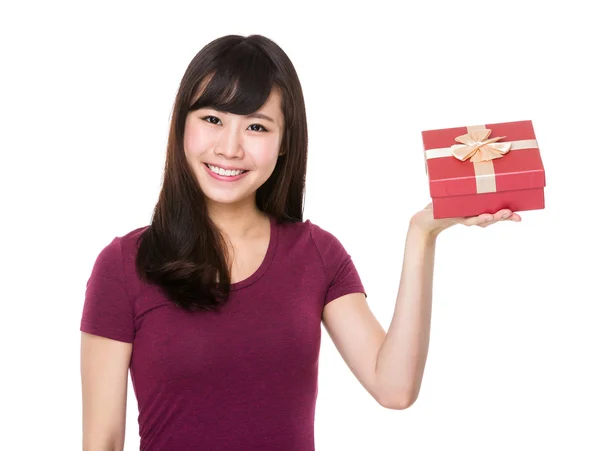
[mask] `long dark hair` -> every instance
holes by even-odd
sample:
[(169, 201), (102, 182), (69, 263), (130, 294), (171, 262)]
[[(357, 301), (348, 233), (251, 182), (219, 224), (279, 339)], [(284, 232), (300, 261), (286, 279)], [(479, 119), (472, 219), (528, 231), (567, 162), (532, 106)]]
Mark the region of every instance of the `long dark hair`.
[(208, 107), (235, 114), (246, 115), (256, 111), (265, 103), (272, 89), (279, 90), (285, 125), (282, 141), (281, 155), (271, 176), (256, 192), (257, 207), (280, 223), (302, 221), (308, 146), (306, 113), (301, 85), (293, 64), (283, 50), (274, 41), (259, 35), (244, 36), (230, 35), (216, 39), (207, 45), (192, 59), (181, 81), (172, 112), (162, 188), (150, 224), (139, 238), (136, 265), (137, 272), (142, 281), (160, 286), (172, 302), (189, 311), (218, 309), (229, 297), (231, 280), (224, 238), (208, 215), (203, 194), (196, 178), (185, 157), (183, 145), (184, 128), (188, 113), (204, 107)]

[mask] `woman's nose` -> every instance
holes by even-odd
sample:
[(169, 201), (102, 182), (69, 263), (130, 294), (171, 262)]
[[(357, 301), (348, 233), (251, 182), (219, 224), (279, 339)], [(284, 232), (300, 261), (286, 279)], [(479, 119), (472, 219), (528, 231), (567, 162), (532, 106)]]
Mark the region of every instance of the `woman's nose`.
[(243, 154), (241, 139), (241, 134), (235, 127), (231, 127), (227, 130), (223, 130), (219, 138), (219, 140), (215, 150), (216, 153), (222, 155), (227, 158), (234, 158)]

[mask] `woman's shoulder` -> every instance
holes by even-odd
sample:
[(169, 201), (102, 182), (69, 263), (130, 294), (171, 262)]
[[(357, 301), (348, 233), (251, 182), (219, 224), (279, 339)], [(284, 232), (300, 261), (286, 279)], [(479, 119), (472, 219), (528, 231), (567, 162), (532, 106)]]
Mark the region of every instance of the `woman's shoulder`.
[(149, 226), (147, 225), (112, 235), (110, 239), (106, 240), (102, 245), (98, 258), (100, 259), (114, 261), (121, 260), (125, 263), (137, 254), (138, 242), (143, 233)]
[(305, 219), (301, 221), (283, 223), (279, 226), (282, 230), (283, 240), (287, 240), (291, 242), (301, 242), (306, 241), (307, 243), (320, 249), (326, 249), (338, 242), (336, 237), (328, 228), (318, 224), (310, 219)]
[(128, 231), (118, 237), (123, 243), (127, 244), (132, 243), (137, 241), (146, 230), (151, 226), (146, 225), (145, 226), (141, 226), (134, 229)]
[(287, 239), (284, 239), (284, 255), (297, 255), (297, 260), (305, 263), (309, 261), (319, 265), (324, 269), (325, 273), (331, 280), (341, 269), (346, 266), (351, 259), (350, 255), (338, 237), (334, 226), (318, 224), (309, 219), (303, 221), (285, 225), (288, 230), (285, 234)]

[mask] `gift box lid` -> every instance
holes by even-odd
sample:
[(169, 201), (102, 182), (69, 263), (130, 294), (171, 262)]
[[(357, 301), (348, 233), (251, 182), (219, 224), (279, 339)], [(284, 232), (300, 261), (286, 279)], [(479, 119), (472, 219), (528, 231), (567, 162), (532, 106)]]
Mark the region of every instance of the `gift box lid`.
[[(422, 131), (422, 138), (425, 152), (426, 170), (429, 180), (431, 198), (515, 190), (546, 187), (545, 172), (532, 122), (528, 120), (493, 124)], [(488, 161), (472, 161), (479, 159), (477, 153), (486, 155), (495, 154), (494, 158)], [(489, 146), (483, 142), (491, 142)]]

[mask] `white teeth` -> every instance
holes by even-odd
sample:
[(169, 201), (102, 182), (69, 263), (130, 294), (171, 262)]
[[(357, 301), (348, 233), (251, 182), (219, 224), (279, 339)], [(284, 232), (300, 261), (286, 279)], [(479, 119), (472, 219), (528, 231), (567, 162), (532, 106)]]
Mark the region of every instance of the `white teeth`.
[(236, 176), (241, 174), (246, 171), (242, 170), (227, 170), (211, 165), (207, 165), (211, 171), (217, 174), (224, 176)]

